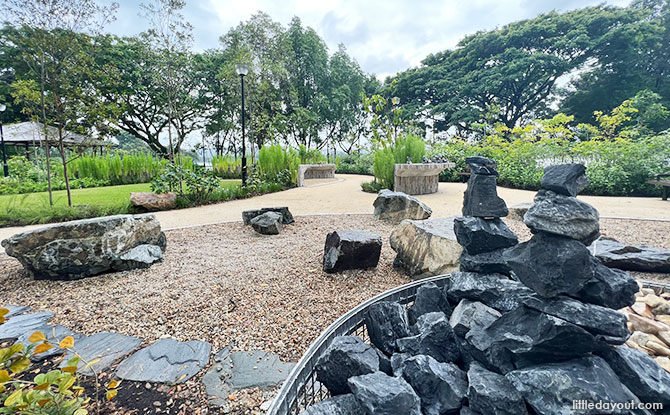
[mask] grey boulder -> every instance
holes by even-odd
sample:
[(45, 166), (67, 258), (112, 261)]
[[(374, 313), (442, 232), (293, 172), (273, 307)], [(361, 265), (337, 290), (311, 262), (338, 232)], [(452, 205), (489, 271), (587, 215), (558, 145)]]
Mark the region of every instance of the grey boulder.
[(495, 175), (472, 174), (469, 179), (467, 184), (467, 188), (464, 194), (464, 202), (462, 212), (463, 216), (470, 216), (488, 218), (504, 217), (508, 215), (508, 210), (504, 200), (497, 196), (497, 183)]
[(272, 207), (270, 208), (263, 208), (261, 209), (244, 211), (242, 212), (243, 222), (245, 225), (249, 225), (252, 219), (267, 212), (275, 212), (281, 214), (281, 220), (282, 224), (290, 224), (294, 223), (294, 219), (291, 213), (287, 207)]
[(559, 165), (549, 166), (544, 169), (544, 173), (541, 182), (541, 188), (549, 190), (561, 194), (574, 197), (588, 185), (589, 181), (585, 174), (586, 170), (586, 166), (579, 164), (563, 164)]
[(633, 271), (670, 273), (670, 250), (641, 246), (634, 246), (621, 243), (612, 238), (602, 237), (595, 241), (589, 246), (589, 250), (607, 267)]
[(250, 220), (250, 224), (255, 231), (260, 234), (265, 235), (275, 235), (279, 234), (282, 230), (282, 217), (280, 213), (269, 211), (264, 213), (257, 216)]
[(583, 301), (614, 309), (617, 310), (635, 304), (635, 294), (640, 290), (637, 281), (629, 274), (625, 271), (606, 267), (596, 257), (591, 257), (592, 268), (594, 273), (594, 277), (588, 281), (579, 292), (572, 296)]
[(512, 280), (503, 275), (497, 274), (485, 275), (467, 272), (455, 272), (451, 274), (450, 285), (446, 288), (447, 296), (452, 303), (458, 303), (463, 299), (480, 302), (501, 312), (511, 311), (523, 304), (525, 298), (535, 295), (534, 291), (518, 281)]
[(419, 355), (405, 360), (402, 365), (402, 376), (414, 390), (421, 400), (423, 415), (440, 415), (454, 412), (459, 410), (464, 402), (468, 387), (467, 377), (465, 372), (452, 363), (441, 363), (429, 356)]
[[(166, 246), (166, 239), (158, 221), (152, 213), (142, 215), (119, 215), (61, 223), (34, 230), (20, 233), (1, 242), (7, 254), (18, 259), (26, 269), (41, 279), (78, 279), (110, 271), (131, 269), (138, 266), (145, 267), (161, 260)], [(156, 248), (141, 247), (145, 245)]]
[(487, 220), (482, 218), (468, 216), (454, 218), (454, 231), (459, 244), (471, 255), (475, 255), (496, 250), (498, 249), (511, 247), (518, 244), (518, 237), (507, 226), (503, 221), (497, 218)]
[(199, 341), (180, 342), (174, 339), (166, 338), (158, 341), (147, 347), (136, 352), (121, 362), (117, 367), (116, 376), (122, 379), (136, 381), (167, 383), (181, 383), (185, 382), (197, 374), (208, 364), (211, 347), (210, 343)]
[(347, 382), (350, 377), (368, 374), (379, 371), (379, 358), (375, 349), (371, 346), (363, 342), (359, 337), (349, 336), (340, 336), (335, 338), (331, 344), (317, 361), (315, 368), (318, 380), (330, 391), (331, 395), (339, 395), (352, 392)]
[(499, 249), (474, 255), (469, 254), (467, 251), (463, 251), (460, 258), (460, 272), (471, 272), (485, 274), (502, 274), (510, 276), (512, 271), (506, 260), (505, 255), (510, 248)]
[(465, 337), (469, 330), (475, 327), (487, 327), (500, 317), (501, 313), (494, 309), (480, 302), (463, 299), (459, 303), (454, 309), (449, 321), (456, 335), (460, 337)]
[(400, 304), (395, 302), (381, 301), (370, 306), (365, 317), (366, 326), (371, 342), (380, 350), (388, 355), (392, 355), (396, 350), (396, 340), (410, 335), (409, 323), (406, 308)]
[(573, 294), (579, 292), (588, 281), (593, 278), (593, 271), (589, 252), (583, 244), (573, 239), (545, 233), (538, 233), (532, 237), (530, 241), (519, 244), (505, 253), (505, 260), (519, 280), (542, 296), (551, 297), (561, 294)]
[(323, 260), (323, 270), (326, 272), (338, 272), (350, 269), (362, 269), (373, 268), (377, 266), (381, 254), (382, 242), (381, 235), (376, 233), (359, 230), (338, 230), (328, 234), (325, 241)]
[(405, 219), (420, 220), (429, 218), (433, 211), (426, 205), (414, 197), (402, 192), (394, 192), (387, 189), (384, 189), (379, 192), (377, 197), (373, 203), (374, 209), (374, 217), (378, 219), (398, 224)]
[(488, 415), (527, 415), (526, 406), (523, 397), (505, 377), (501, 375), (487, 370), (478, 364), (473, 363), (467, 373), (469, 386), (467, 395), (469, 402), (469, 407), (473, 410)]
[(447, 298), (443, 289), (439, 288), (435, 283), (430, 282), (418, 287), (413, 305), (408, 309), (408, 315), (410, 324), (415, 324), (418, 318), (423, 315), (432, 312), (442, 312), (448, 317), (450, 316), (452, 311)]
[(524, 217), (524, 222), (534, 233), (541, 232), (546, 232), (571, 238), (588, 245), (600, 236), (599, 217), (598, 211), (592, 206), (574, 197), (558, 194), (548, 190), (542, 190), (535, 195), (534, 203), (526, 213)]
[(409, 384), (401, 378), (391, 377), (381, 372), (376, 372), (370, 374), (352, 377), (347, 381), (352, 392), (367, 414), (382, 415), (422, 415), (421, 411), (420, 400)]
[(299, 414), (301, 415), (365, 415), (365, 412), (356, 399), (353, 394), (346, 394), (344, 395), (339, 395), (319, 402), (309, 407), (304, 411)]
[(596, 409), (587, 410), (572, 407), (574, 402), (585, 401), (593, 403), (601, 402), (610, 403), (639, 402), (639, 400), (629, 389), (622, 385), (617, 376), (604, 360), (595, 355), (563, 362), (545, 364), (518, 370), (509, 373), (505, 376), (523, 396), (532, 408), (539, 414), (569, 415), (574, 414), (607, 414), (618, 415), (641, 414), (646, 412), (636, 412), (629, 409), (621, 409), (609, 408), (604, 411)]
[(413, 356), (420, 355), (427, 355), (432, 357), (439, 362), (454, 362), (460, 359), (461, 355), (459, 342), (452, 329), (444, 313), (438, 312), (425, 314), (420, 317), (415, 326), (416, 335), (397, 339), (397, 347), (400, 353), (406, 353)]

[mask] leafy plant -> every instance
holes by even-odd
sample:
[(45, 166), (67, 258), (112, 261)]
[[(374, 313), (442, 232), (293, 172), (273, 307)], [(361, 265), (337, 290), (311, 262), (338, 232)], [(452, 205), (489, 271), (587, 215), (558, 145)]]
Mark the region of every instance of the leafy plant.
[(216, 190), (220, 185), (220, 181), (212, 174), (198, 167), (191, 170), (179, 164), (168, 164), (163, 172), (151, 182), (151, 190), (156, 193), (166, 193), (174, 191), (180, 196), (187, 199), (196, 204), (201, 204), (209, 199), (210, 194)]

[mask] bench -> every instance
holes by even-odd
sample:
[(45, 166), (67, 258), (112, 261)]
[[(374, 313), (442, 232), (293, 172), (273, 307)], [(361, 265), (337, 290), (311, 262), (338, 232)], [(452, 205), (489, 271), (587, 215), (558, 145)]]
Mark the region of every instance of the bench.
[(315, 179), (334, 178), (336, 166), (335, 164), (300, 164), (299, 166), (297, 180), (297, 187), (301, 187), (304, 186), (304, 180), (309, 179)]
[(670, 174), (655, 174), (655, 180), (650, 180), (646, 183), (662, 186), (662, 200), (667, 201), (668, 199), (668, 194), (667, 190), (670, 185)]

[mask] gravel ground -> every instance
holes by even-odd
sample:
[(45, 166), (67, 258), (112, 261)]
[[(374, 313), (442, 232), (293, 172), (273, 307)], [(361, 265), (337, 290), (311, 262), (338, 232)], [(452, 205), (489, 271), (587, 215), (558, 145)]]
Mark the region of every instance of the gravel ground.
[[(287, 361), (297, 361), (312, 342), (335, 319), (361, 302), (386, 290), (409, 281), (407, 277), (392, 268), (394, 253), (387, 242), (392, 226), (377, 221), (370, 215), (298, 216), (296, 223), (285, 227), (279, 236), (262, 236), (238, 222), (167, 231), (168, 245), (164, 261), (149, 269), (105, 275), (71, 282), (36, 281), (12, 258), (0, 253), (0, 297), (3, 303), (28, 305), (37, 310), (48, 309), (55, 314), (54, 322), (85, 334), (107, 330), (141, 337), (150, 342), (168, 336), (181, 340), (204, 340), (212, 343), (214, 352), (229, 344), (236, 350), (264, 350), (274, 352)], [(328, 231), (348, 228), (376, 231), (382, 234), (384, 243), (378, 269), (330, 275), (321, 270), (323, 244)], [(628, 243), (670, 248), (670, 222), (640, 221), (602, 219), (602, 233)], [(252, 391), (231, 396), (231, 414), (259, 413), (257, 408), (273, 393)], [(507, 220), (508, 225), (525, 241), (531, 234), (522, 222)], [(193, 402), (203, 403), (203, 391), (194, 381), (180, 394), (197, 394)], [(668, 276), (637, 273), (637, 278), (670, 280)]]

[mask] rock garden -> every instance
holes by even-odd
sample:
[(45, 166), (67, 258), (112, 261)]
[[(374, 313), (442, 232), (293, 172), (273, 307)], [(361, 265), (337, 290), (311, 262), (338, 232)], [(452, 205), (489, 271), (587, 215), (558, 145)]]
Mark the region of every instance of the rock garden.
[[(542, 189), (522, 220), (505, 217), (509, 209), (496, 193), (496, 170), (486, 158), (469, 159), (472, 173), (461, 216), (434, 218), (430, 208), (412, 196), (383, 190), (374, 202), (375, 215), (292, 216), (287, 207), (264, 207), (243, 213), (243, 221), (163, 231), (152, 215), (120, 216), (62, 224), (16, 236), (4, 242), (7, 255), (0, 255), (0, 295), (9, 312), (0, 328), (0, 342), (27, 344), (36, 330), (54, 344), (71, 335), (75, 346), (52, 349), (34, 358), (36, 366), (49, 371), (76, 353), (87, 360), (100, 359), (92, 368), (79, 366), (85, 388), (94, 388), (94, 377), (102, 382), (121, 381), (116, 399), (102, 404), (106, 413), (242, 414), (265, 413), (286, 376), (320, 333), (339, 316), (369, 298), (415, 279), (456, 271), (445, 290), (425, 284), (411, 308), (390, 303), (371, 308), (367, 323), (370, 344), (351, 336), (335, 341), (318, 367), (319, 381), (334, 397), (305, 412), (309, 414), (352, 413), (425, 413), (429, 414), (550, 413), (571, 397), (597, 396), (607, 399), (668, 399), (663, 384), (670, 368), (670, 295), (638, 285), (634, 278), (664, 280), (668, 222), (635, 222), (647, 231), (637, 233), (627, 220), (600, 219), (597, 211), (576, 198), (584, 174), (576, 166), (548, 169)], [(583, 373), (578, 388), (537, 388), (556, 376), (576, 380), (574, 373)], [(393, 399), (379, 395), (382, 384)], [(589, 379), (599, 379), (598, 387), (589, 388)], [(614, 267), (630, 270), (632, 277)]]

